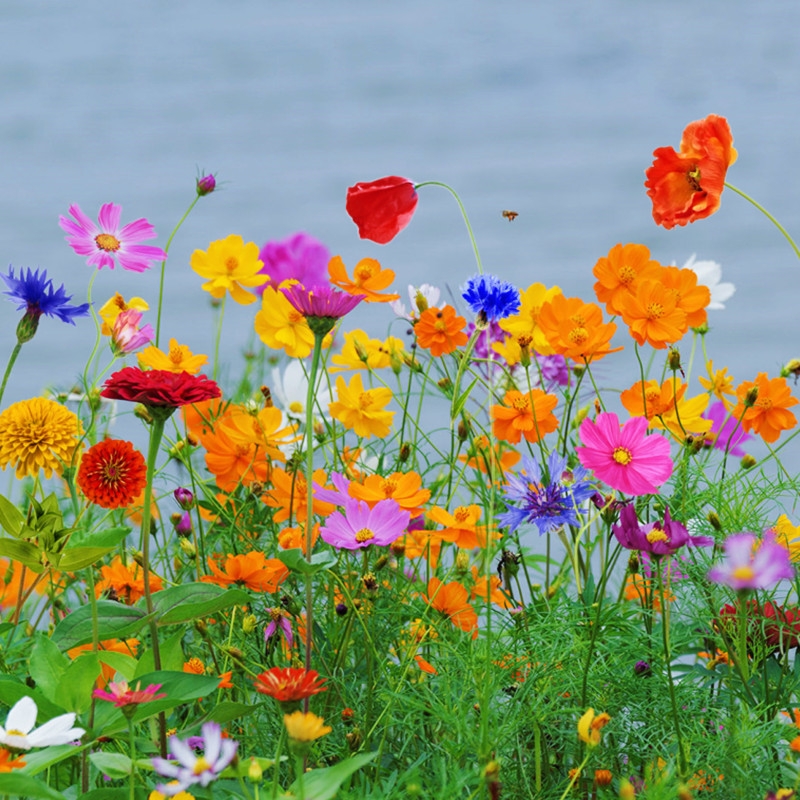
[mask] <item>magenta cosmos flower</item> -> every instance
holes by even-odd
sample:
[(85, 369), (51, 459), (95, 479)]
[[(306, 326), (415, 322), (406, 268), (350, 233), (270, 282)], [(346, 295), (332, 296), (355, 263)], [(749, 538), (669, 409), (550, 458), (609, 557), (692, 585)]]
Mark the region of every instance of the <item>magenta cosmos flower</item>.
[(760, 543), (754, 534), (742, 533), (731, 535), (724, 542), (725, 556), (724, 560), (708, 572), (708, 580), (726, 585), (736, 590), (761, 589), (771, 588), (782, 579), (793, 579), (794, 573), (788, 550), (776, 542), (774, 534), (767, 532)]
[(404, 534), (410, 519), (410, 512), (400, 509), (397, 502), (391, 499), (381, 500), (371, 508), (367, 503), (353, 498), (347, 498), (344, 502), (344, 514), (338, 511), (329, 516), (325, 526), (320, 529), (320, 534), (323, 540), (335, 547), (353, 550), (366, 547), (373, 544), (383, 546), (391, 544)]
[(330, 259), (330, 252), (324, 244), (308, 234), (300, 231), (282, 240), (270, 240), (262, 248), (258, 256), (264, 265), (261, 272), (269, 276), (269, 282), (252, 290), (260, 295), (266, 286), (270, 285), (277, 289), (284, 280), (295, 280), (304, 285), (324, 285), (327, 280), (327, 266)]
[(640, 526), (634, 506), (629, 504), (621, 510), (619, 521), (621, 525), (612, 527), (613, 533), (622, 546), (628, 549), (643, 551), (658, 556), (673, 555), (682, 546), (709, 546), (713, 544), (713, 539), (705, 536), (690, 536), (685, 526), (670, 517), (669, 508), (666, 509), (663, 522), (658, 521)]
[(579, 459), (584, 466), (593, 471), (596, 477), (615, 490), (634, 496), (657, 493), (657, 488), (669, 478), (673, 470), (669, 441), (662, 435), (655, 433), (647, 435), (648, 420), (643, 417), (633, 417), (621, 427), (616, 413), (603, 413), (598, 415), (596, 421), (585, 419), (580, 428), (580, 436), (584, 446), (576, 448)]
[(332, 330), (338, 320), (355, 308), (365, 298), (363, 294), (353, 295), (336, 290), (328, 285), (319, 285), (308, 288), (298, 283), (280, 290), (295, 310), (304, 316), (313, 333), (324, 336)]
[(139, 243), (157, 236), (152, 225), (143, 217), (120, 228), (121, 206), (111, 203), (102, 204), (98, 217), (99, 227), (76, 204), (70, 205), (69, 214), (75, 219), (59, 216), (59, 225), (68, 234), (66, 241), (78, 255), (87, 256), (87, 264), (101, 269), (106, 266), (113, 270), (118, 262), (123, 269), (135, 272), (143, 272), (151, 267), (153, 261), (165, 260), (168, 254), (160, 248)]

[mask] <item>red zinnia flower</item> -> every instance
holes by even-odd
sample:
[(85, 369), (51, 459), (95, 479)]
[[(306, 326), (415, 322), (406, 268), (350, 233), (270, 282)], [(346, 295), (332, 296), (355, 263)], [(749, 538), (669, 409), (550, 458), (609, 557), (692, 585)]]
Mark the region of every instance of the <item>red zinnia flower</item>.
[(347, 189), (346, 210), (358, 227), (360, 237), (381, 244), (386, 244), (408, 225), (414, 213), (418, 198), (413, 181), (393, 175), (370, 182), (360, 182)]
[(284, 668), (274, 667), (269, 670), (263, 672), (256, 676), (254, 686), (257, 692), (270, 696), (282, 703), (298, 702), (313, 695), (327, 690), (327, 687), (323, 686), (324, 678), (320, 678), (316, 671), (302, 668)]
[(96, 444), (83, 454), (77, 476), (77, 484), (89, 501), (103, 508), (110, 509), (130, 506), (146, 485), (146, 463), (142, 454), (128, 441), (108, 439)]
[(217, 384), (204, 375), (191, 375), (185, 372), (177, 374), (164, 370), (150, 370), (144, 371), (135, 367), (127, 367), (114, 373), (107, 379), (101, 392), (102, 397), (140, 403), (152, 408), (175, 408), (212, 399), (221, 397), (221, 391)]

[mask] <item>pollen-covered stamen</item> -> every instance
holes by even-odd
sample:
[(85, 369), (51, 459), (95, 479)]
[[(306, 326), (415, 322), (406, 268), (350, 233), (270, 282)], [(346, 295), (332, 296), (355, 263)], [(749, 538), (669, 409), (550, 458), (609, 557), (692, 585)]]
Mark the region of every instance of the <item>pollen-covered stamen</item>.
[(589, 338), (588, 332), (585, 327), (575, 327), (569, 333), (568, 339), (571, 343), (578, 346), (585, 344)]
[(755, 577), (755, 573), (752, 567), (748, 566), (740, 566), (732, 571), (732, 577), (737, 580), (746, 581), (752, 581)]
[(653, 544), (657, 542), (664, 542), (669, 543), (669, 538), (663, 530), (655, 528), (646, 534), (646, 538), (649, 543)]
[(288, 409), (291, 413), (296, 414), (302, 414), (304, 408), (303, 404), (299, 401), (295, 400), (290, 403)]
[(363, 283), (373, 277), (374, 270), (371, 264), (367, 263), (365, 264), (358, 264), (354, 271), (355, 282), (359, 286), (363, 285)]
[(691, 170), (686, 173), (686, 177), (687, 181), (694, 191), (701, 191), (702, 189), (700, 182), (701, 174), (699, 168), (695, 165)]
[(625, 466), (631, 463), (633, 459), (632, 453), (626, 447), (616, 447), (612, 453), (612, 457), (615, 462), (623, 466)]
[(367, 409), (374, 403), (374, 398), (367, 392), (362, 392), (359, 396), (359, 408), (363, 410)]
[(524, 395), (520, 395), (519, 397), (515, 397), (512, 401), (512, 405), (516, 410), (520, 411), (524, 411), (528, 409), (529, 405), (529, 398)]
[(192, 771), (195, 776), (198, 776), (205, 772), (211, 770), (211, 765), (205, 757), (201, 755), (197, 760)]
[(627, 285), (633, 282), (636, 278), (638, 274), (635, 269), (626, 264), (624, 264), (620, 269), (618, 273), (618, 278), (621, 284)]
[(95, 238), (95, 242), (100, 249), (109, 252), (117, 252), (121, 246), (121, 241), (111, 234), (105, 233), (100, 233)]
[(372, 540), (375, 536), (375, 533), (369, 528), (362, 528), (356, 533), (355, 537), (356, 541), (360, 543)]
[(453, 516), (457, 522), (462, 523), (469, 521), (470, 513), (468, 508), (460, 506), (455, 509)]
[(384, 479), (382, 488), (385, 498), (392, 498), (397, 488), (397, 481), (392, 479)]
[(660, 319), (664, 314), (664, 308), (661, 303), (656, 302), (652, 302), (647, 305), (646, 310), (648, 319)]

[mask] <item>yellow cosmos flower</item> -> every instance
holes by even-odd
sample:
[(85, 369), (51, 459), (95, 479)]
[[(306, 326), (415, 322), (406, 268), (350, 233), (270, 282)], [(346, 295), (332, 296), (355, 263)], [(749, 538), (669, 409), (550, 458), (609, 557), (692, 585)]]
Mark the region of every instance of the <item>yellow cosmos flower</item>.
[(231, 235), (226, 238), (212, 242), (207, 251), (195, 250), (190, 259), (191, 268), (202, 277), (210, 279), (201, 286), (215, 298), (222, 298), (227, 291), (238, 304), (247, 305), (256, 301), (256, 296), (242, 288), (261, 286), (269, 280), (269, 276), (260, 272), (264, 264), (259, 258), (259, 247), (253, 242), (245, 243), (240, 235)]
[(264, 291), (262, 298), (262, 309), (255, 315), (254, 326), (257, 334), (264, 344), (273, 349), (283, 349), (290, 358), (305, 358), (310, 354), (314, 344), (314, 336), (304, 316), (294, 308), (282, 293), (269, 286)]
[(563, 294), (558, 286), (548, 288), (540, 283), (534, 283), (525, 290), (520, 290), (520, 298), (521, 304), (518, 313), (501, 320), (498, 323), (502, 329), (517, 339), (524, 337), (530, 340), (530, 346), (533, 351), (543, 355), (549, 355), (555, 353), (538, 324), (538, 317), (543, 305), (557, 295)]
[(775, 533), (777, 542), (788, 549), (791, 561), (796, 562), (800, 562), (800, 526), (793, 525), (786, 514), (782, 514), (771, 528)]
[(38, 476), (40, 469), (44, 470), (46, 478), (50, 478), (54, 471), (60, 474), (64, 465), (70, 463), (83, 431), (82, 423), (76, 415), (60, 404), (47, 398), (37, 397), (14, 403), (0, 414), (0, 466), (3, 470), (10, 465), (14, 466), (17, 478)]
[(727, 367), (718, 370), (714, 370), (713, 365), (713, 360), (709, 360), (706, 365), (709, 377), (710, 378), (698, 377), (698, 381), (707, 391), (715, 396), (725, 404), (726, 409), (730, 410), (733, 407), (734, 403), (727, 399), (726, 395), (737, 396), (733, 384), (733, 376), (727, 374)]
[(138, 362), (141, 369), (149, 368), (177, 373), (186, 372), (193, 375), (199, 372), (208, 359), (206, 355), (194, 355), (187, 345), (178, 344), (176, 339), (170, 338), (168, 354), (153, 346), (146, 347), (138, 356)]
[(589, 708), (580, 719), (577, 726), (579, 738), (591, 747), (599, 745), (601, 737), (600, 731), (612, 718), (605, 712), (595, 715), (594, 708)]
[(133, 297), (127, 302), (120, 293), (115, 293), (115, 295), (111, 298), (99, 309), (98, 314), (103, 321), (101, 330), (101, 334), (107, 336), (111, 336), (117, 318), (122, 311), (133, 310), (142, 312), (149, 309), (148, 303), (143, 299), (139, 297)]
[(331, 360), (335, 366), (329, 367), (329, 372), (334, 373), (346, 370), (363, 369), (374, 370), (397, 365), (402, 366), (404, 349), (402, 340), (391, 336), (383, 341), (371, 338), (362, 329), (355, 329), (344, 334), (344, 343), (341, 353), (333, 356)]
[(364, 389), (360, 373), (356, 373), (347, 385), (341, 376), (337, 378), (336, 385), (338, 400), (328, 404), (332, 417), (340, 421), (348, 429), (354, 430), (359, 437), (368, 437), (372, 435), (382, 438), (388, 435), (394, 412), (382, 410), (392, 398), (392, 391), (387, 388)]
[(290, 738), (297, 742), (311, 742), (331, 732), (332, 727), (324, 725), (324, 719), (310, 712), (305, 713), (299, 710), (289, 714), (284, 715), (284, 723), (288, 734)]

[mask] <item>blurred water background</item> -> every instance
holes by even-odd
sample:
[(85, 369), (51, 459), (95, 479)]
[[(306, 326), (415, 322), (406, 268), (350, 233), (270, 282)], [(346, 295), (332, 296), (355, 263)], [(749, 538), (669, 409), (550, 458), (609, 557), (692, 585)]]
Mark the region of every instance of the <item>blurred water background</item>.
[[(93, 217), (104, 201), (123, 204), (123, 223), (145, 215), (157, 228), (161, 247), (190, 200), (199, 171), (216, 172), (223, 190), (203, 199), (172, 244), (167, 273), (163, 337), (176, 336), (197, 352), (213, 352), (213, 314), (188, 261), (192, 251), (233, 232), (260, 244), (303, 229), (327, 244), (349, 266), (368, 255), (397, 272), (399, 289), (425, 281), (457, 289), (476, 269), (465, 230), (453, 199), (436, 187), (422, 190), (417, 214), (408, 229), (386, 248), (360, 240), (343, 206), (346, 186), (390, 174), (447, 182), (459, 191), (471, 217), (486, 269), (523, 286), (538, 280), (593, 301), (591, 268), (616, 242), (642, 242), (661, 263), (682, 263), (692, 255), (718, 261), (738, 290), (723, 312), (710, 312), (709, 348), (716, 366), (727, 365), (738, 383), (800, 356), (798, 313), (800, 263), (775, 228), (742, 199), (727, 191), (715, 217), (668, 232), (655, 226), (642, 181), (656, 146), (678, 146), (683, 126), (712, 112), (728, 117), (740, 158), (727, 175), (800, 235), (800, 183), (797, 179), (800, 5), (790, 0), (753, 4), (718, 0), (661, 4), (620, 0), (534, 3), (410, 0), (395, 4), (340, 0), (229, 0), (52, 3), (48, 0), (5, 0), (0, 7), (4, 44), (0, 52), (0, 262), (46, 269), (80, 301), (92, 271), (70, 250), (56, 221), (75, 202)], [(94, 326), (82, 319), (76, 329), (45, 318), (34, 341), (25, 345), (4, 404), (75, 382), (93, 342)], [(159, 276), (117, 271), (99, 274), (93, 292), (98, 306), (115, 292), (145, 297), (155, 309)], [(255, 307), (228, 304), (222, 347), (233, 374), (251, 334)], [(623, 388), (635, 380), (631, 348), (600, 369), (601, 382)], [(392, 312), (372, 306), (356, 318), (375, 335), (386, 335)], [(0, 305), (0, 343), (10, 353), (18, 315), (9, 303)], [(793, 442), (786, 462), (800, 468), (800, 446)], [(506, 208), (520, 214), (512, 224), (500, 214)]]

